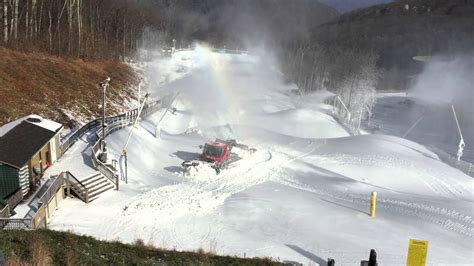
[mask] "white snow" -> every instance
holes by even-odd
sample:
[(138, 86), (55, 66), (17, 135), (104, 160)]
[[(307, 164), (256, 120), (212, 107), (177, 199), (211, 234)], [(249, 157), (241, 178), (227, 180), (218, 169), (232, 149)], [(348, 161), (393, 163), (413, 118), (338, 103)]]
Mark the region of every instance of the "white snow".
[[(26, 121), (33, 124), (41, 127), (50, 131), (55, 132), (61, 128), (63, 127), (62, 124), (56, 122), (48, 119), (42, 118), (41, 116), (35, 115), (30, 115), (26, 117)], [(32, 122), (28, 121), (28, 117), (29, 118), (35, 118), (40, 120), (40, 122)]]
[[(382, 135), (368, 135), (352, 137), (331, 117), (328, 106), (320, 103), (329, 94), (325, 92), (302, 98), (288, 92), (295, 87), (283, 83), (266, 61), (251, 55), (227, 55), (212, 53), (200, 46), (196, 51), (179, 52), (170, 59), (160, 59), (152, 63), (150, 69), (159, 66), (150, 82), (165, 85), (151, 91), (156, 97), (170, 91), (179, 91), (174, 114), (168, 113), (160, 126), (160, 138), (154, 138), (154, 127), (163, 114), (158, 112), (143, 121), (131, 140), (128, 151), (128, 184), (122, 183), (119, 191), (110, 191), (88, 205), (76, 199), (66, 199), (51, 221), (50, 228), (90, 235), (102, 239), (132, 242), (138, 238), (161, 247), (183, 250), (211, 249), (220, 254), (255, 256), (266, 256), (305, 263), (321, 263), (329, 257), (335, 258), (338, 264), (355, 265), (368, 257), (370, 249), (376, 248), (380, 265), (405, 265), (409, 238), (429, 240), (428, 265), (473, 265), (473, 179), (439, 161), (438, 157), (422, 146), (404, 139)], [(215, 138), (231, 137), (258, 150), (252, 154), (241, 154), (243, 158), (217, 176), (210, 166), (201, 165), (185, 176), (180, 166), (182, 161), (198, 158), (202, 143)], [(113, 157), (119, 158), (129, 130), (114, 132), (108, 139), (109, 151)], [(376, 218), (369, 218), (370, 194), (377, 190), (379, 199)], [(78, 154), (86, 148), (72, 149), (68, 154)], [(66, 155), (65, 161), (75, 155)]]
[[(34, 114), (31, 114), (6, 124), (0, 127), (0, 137), (6, 134), (15, 127), (21, 123), (21, 122), (26, 121), (29, 123), (33, 124), (53, 132), (59, 131), (58, 130), (63, 127), (61, 124)], [(40, 122), (31, 122), (27, 120), (29, 118), (33, 118), (40, 119)]]
[[(48, 119), (43, 118), (40, 116), (33, 114), (26, 116), (8, 123), (0, 127), (0, 137), (4, 135), (10, 131), (12, 129), (21, 123), (21, 122), (26, 121), (30, 123), (38, 126), (53, 132), (55, 132), (61, 128), (63, 127), (62, 124), (56, 122)], [(35, 118), (40, 120), (40, 122), (31, 122), (27, 120), (29, 118)]]

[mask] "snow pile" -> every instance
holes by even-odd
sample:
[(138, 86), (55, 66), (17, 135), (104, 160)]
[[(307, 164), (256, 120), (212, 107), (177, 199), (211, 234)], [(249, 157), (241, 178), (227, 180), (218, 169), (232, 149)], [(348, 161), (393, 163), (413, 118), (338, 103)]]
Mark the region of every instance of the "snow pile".
[[(339, 264), (354, 264), (367, 257), (369, 249), (376, 248), (381, 265), (405, 264), (409, 238), (430, 240), (428, 264), (472, 264), (473, 212), (473, 179), (439, 161), (435, 155), (420, 145), (395, 137), (376, 135), (352, 137), (329, 115), (327, 105), (320, 104), (328, 94), (313, 95), (315, 101), (304, 99), (289, 92), (294, 88), (279, 81), (279, 76), (261, 64), (256, 56), (215, 54), (200, 48), (194, 52), (177, 53), (168, 61), (160, 61), (161, 72), (157, 71), (156, 80), (175, 79), (153, 92), (157, 95), (172, 91), (181, 92), (175, 105), (176, 112), (167, 114), (161, 122), (159, 138), (154, 138), (154, 128), (163, 115), (159, 112), (143, 121), (130, 142), (128, 154), (128, 183), (121, 183), (120, 191), (110, 191), (88, 205), (77, 200), (67, 199), (51, 220), (50, 228), (69, 230), (105, 239), (118, 239), (129, 243), (139, 238), (161, 247), (194, 250), (211, 246), (220, 254), (256, 256), (266, 256), (297, 261), (319, 263), (332, 256)], [(181, 162), (198, 158), (201, 151), (199, 146), (215, 138), (231, 137), (258, 150), (251, 155), (241, 154), (244, 158), (218, 175), (207, 165), (200, 165), (188, 175), (182, 175)], [(118, 158), (129, 131), (121, 129), (108, 138), (110, 156)], [(368, 217), (371, 191), (378, 191), (379, 199), (376, 219)]]

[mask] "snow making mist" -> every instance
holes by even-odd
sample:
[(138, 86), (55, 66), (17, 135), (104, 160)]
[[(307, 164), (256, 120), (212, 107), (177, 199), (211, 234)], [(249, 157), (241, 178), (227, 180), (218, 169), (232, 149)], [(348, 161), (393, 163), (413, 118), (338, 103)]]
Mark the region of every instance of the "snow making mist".
[[(441, 57), (432, 57), (426, 64), (424, 70), (419, 76), (410, 92), (411, 95), (425, 102), (427, 106), (438, 109), (444, 108), (446, 115), (442, 121), (436, 121), (433, 127), (442, 130), (440, 125), (448, 123), (452, 125), (449, 130), (452, 134), (451, 138), (453, 143), (457, 143), (461, 137), (458, 131), (455, 121), (454, 113), (451, 109), (451, 104), (454, 108), (460, 125), (460, 130), (466, 143), (465, 154), (466, 160), (474, 161), (474, 110), (473, 106), (474, 100), (474, 57), (471, 55), (464, 55), (451, 58)], [(435, 112), (428, 107), (428, 115)], [(440, 134), (443, 132), (432, 132), (436, 134)]]
[[(211, 48), (207, 45), (202, 43), (194, 46), (194, 50), (181, 51), (174, 54), (169, 58), (154, 61), (149, 66), (148, 76), (152, 87), (152, 97), (157, 98), (170, 92), (179, 92), (177, 103), (180, 111), (190, 114), (189, 129), (200, 132), (208, 138), (218, 137), (223, 138), (239, 138), (247, 132), (238, 126), (247, 124), (250, 115), (261, 112), (266, 107), (260, 104), (268, 95), (277, 94), (290, 90), (283, 82), (281, 76), (275, 68), (275, 64), (269, 53), (241, 52), (228, 52)], [(165, 72), (169, 73), (166, 78), (156, 78), (158, 72)]]
[(427, 63), (423, 72), (417, 79), (412, 89), (412, 95), (425, 101), (446, 103), (457, 102), (467, 97), (472, 99), (473, 95), (474, 73), (473, 58), (465, 56), (467, 57), (458, 57), (454, 59), (448, 60), (439, 57), (433, 57), (433, 61)]
[(204, 45), (198, 45), (194, 52), (196, 68), (188, 75), (174, 84), (181, 93), (180, 98), (186, 101), (187, 105), (193, 110), (196, 126), (212, 135), (214, 134), (220, 137), (228, 137), (237, 138), (246, 133), (236, 130), (235, 125), (241, 125), (246, 123), (246, 118), (249, 111), (249, 105), (266, 94), (271, 90), (276, 89), (282, 86), (276, 73), (272, 72), (269, 65), (261, 65), (265, 62), (259, 54), (229, 54), (215, 51)]

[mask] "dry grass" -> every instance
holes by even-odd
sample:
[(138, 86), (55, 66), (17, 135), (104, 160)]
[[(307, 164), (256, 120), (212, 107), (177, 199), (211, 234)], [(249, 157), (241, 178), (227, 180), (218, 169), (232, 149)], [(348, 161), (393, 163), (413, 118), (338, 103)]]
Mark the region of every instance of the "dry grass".
[(52, 261), (50, 252), (47, 244), (44, 239), (38, 235), (32, 235), (30, 242), (29, 249), (31, 252), (29, 255), (29, 259), (25, 260), (17, 256), (14, 256), (8, 260), (8, 265), (14, 266), (21, 265), (33, 265), (38, 266), (47, 265), (51, 265)]
[(32, 238), (33, 238), (30, 245), (31, 245), (31, 251), (32, 261), (34, 265), (47, 265), (51, 264), (51, 255), (47, 244), (43, 238), (38, 236), (39, 235), (33, 235)]
[(272, 259), (246, 258), (248, 259), (226, 256), (218, 256), (200, 249), (199, 253), (187, 252), (180, 252), (156, 248), (150, 244), (146, 245), (143, 240), (137, 239), (133, 245), (129, 245), (117, 242), (100, 241), (91, 237), (75, 235), (71, 233), (42, 230), (31, 231), (15, 230), (4, 230), (0, 235), (0, 249), (5, 255), (9, 265), (250, 265), (282, 265)]
[(134, 246), (142, 248), (145, 247), (145, 244), (143, 240), (139, 238), (140, 239), (136, 239), (133, 244)]
[(99, 108), (102, 92), (98, 87), (99, 82), (109, 75), (113, 79), (108, 95), (111, 108), (111, 114), (119, 112), (124, 99), (132, 97), (133, 92), (126, 90), (135, 86), (138, 82), (137, 76), (129, 66), (117, 61), (84, 61), (80, 59), (70, 59), (53, 56), (41, 53), (24, 53), (0, 47), (0, 125), (7, 122), (32, 113), (36, 113), (51, 119), (65, 123), (69, 120), (62, 110), (70, 110), (87, 117), (99, 116), (100, 112)]

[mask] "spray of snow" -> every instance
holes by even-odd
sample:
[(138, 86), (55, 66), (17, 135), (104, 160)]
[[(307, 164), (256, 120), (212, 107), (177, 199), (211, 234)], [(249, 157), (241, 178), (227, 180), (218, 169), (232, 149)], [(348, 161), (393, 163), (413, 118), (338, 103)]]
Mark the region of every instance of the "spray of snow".
[[(210, 53), (207, 48), (202, 47), (193, 52), (179, 52), (167, 60), (161, 59), (162, 76), (170, 77), (163, 87), (150, 89), (153, 95), (179, 90), (175, 113), (167, 115), (161, 123), (159, 139), (150, 133), (162, 116), (159, 112), (142, 121), (130, 143), (128, 155), (128, 184), (121, 183), (120, 191), (110, 191), (88, 205), (68, 198), (52, 218), (50, 229), (70, 230), (104, 239), (118, 239), (129, 243), (140, 238), (162, 247), (192, 250), (213, 245), (216, 253), (229, 255), (270, 256), (304, 262), (315, 259), (304, 256), (311, 253), (321, 257), (336, 257), (338, 262), (351, 264), (365, 257), (371, 248), (376, 248), (382, 265), (406, 264), (407, 243), (410, 238), (430, 240), (429, 264), (459, 263), (472, 265), (472, 178), (440, 162), (436, 155), (420, 145), (399, 138), (381, 135), (351, 137), (327, 112), (327, 106), (317, 103), (328, 94), (312, 95), (304, 99), (289, 93), (293, 87), (280, 82), (279, 76), (254, 55), (233, 55)], [(239, 153), (243, 158), (218, 175), (209, 166), (200, 166), (187, 175), (183, 174), (180, 163), (197, 158), (201, 151), (198, 147), (207, 140), (222, 135), (234, 136), (238, 141), (258, 149), (254, 154)], [(127, 134), (125, 130), (114, 132), (108, 139), (110, 157), (118, 157)], [(371, 191), (377, 191), (379, 196), (377, 219), (367, 216)], [(184, 73), (179, 71), (178, 65), (185, 65)], [(81, 149), (70, 149), (80, 155)]]

